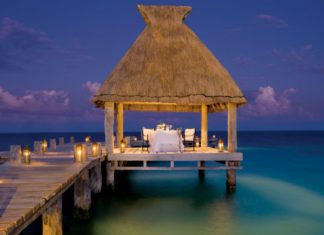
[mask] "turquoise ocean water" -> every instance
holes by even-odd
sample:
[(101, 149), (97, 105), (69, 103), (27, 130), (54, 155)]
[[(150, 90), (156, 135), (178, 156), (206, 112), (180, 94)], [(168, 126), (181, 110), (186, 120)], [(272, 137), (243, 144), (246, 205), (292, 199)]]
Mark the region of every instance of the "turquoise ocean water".
[[(243, 169), (237, 173), (237, 189), (235, 193), (231, 194), (226, 193), (225, 182), (225, 171), (207, 172), (204, 181), (199, 180), (197, 172), (129, 172), (125, 174), (119, 175), (115, 193), (107, 191), (94, 197), (91, 221), (84, 222), (74, 221), (71, 215), (71, 198), (74, 193), (71, 189), (63, 199), (64, 207), (64, 234), (70, 235), (83, 234), (101, 235), (108, 234), (114, 235), (189, 234), (207, 235), (211, 234), (228, 235), (271, 235), (275, 234), (296, 235), (324, 235), (324, 132), (239, 132), (238, 136), (239, 148), (244, 154)], [(28, 134), (24, 137), (20, 136), (20, 144), (24, 144), (44, 134)], [(27, 229), (23, 234), (41, 234), (40, 226), (34, 225)], [(89, 133), (73, 134), (81, 139)], [(104, 136), (100, 133), (95, 133), (96, 137), (99, 141)], [(1, 144), (5, 134), (0, 134)], [(219, 133), (226, 139), (226, 133)], [(1, 145), (1, 151), (6, 147)], [(18, 137), (12, 138), (17, 142)], [(58, 136), (60, 134), (46, 134)], [(6, 136), (8, 144), (10, 138)]]

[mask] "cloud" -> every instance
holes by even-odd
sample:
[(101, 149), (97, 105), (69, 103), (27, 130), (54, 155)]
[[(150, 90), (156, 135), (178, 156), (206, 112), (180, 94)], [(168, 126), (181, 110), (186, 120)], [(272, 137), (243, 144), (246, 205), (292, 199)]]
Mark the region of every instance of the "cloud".
[(30, 27), (28, 27), (21, 23), (12, 19), (6, 17), (5, 19), (4, 17), (0, 26), (0, 70), (15, 71), (23, 69), (24, 65), (32, 63), (37, 61), (39, 55), (45, 51), (53, 50), (55, 47), (54, 43), (45, 32), (40, 31)]
[(268, 14), (261, 13), (261, 14), (256, 15), (256, 19), (260, 21), (264, 22), (273, 27), (278, 28), (284, 28), (288, 27), (288, 25), (285, 21), (278, 17)]
[(323, 75), (324, 73), (324, 59), (319, 58), (315, 53), (313, 46), (311, 44), (307, 44), (300, 48), (296, 49), (291, 49), (287, 51), (276, 49), (273, 50), (273, 54), (277, 56), (282, 59), (282, 61), (289, 63), (293, 68), (299, 71), (309, 72), (311, 73)]
[(31, 114), (45, 115), (50, 114), (60, 114), (66, 112), (69, 106), (70, 100), (68, 93), (61, 91), (51, 90), (29, 91), (25, 91), (23, 95), (21, 96), (14, 95), (0, 86), (0, 111), (9, 114)]
[(24, 70), (28, 65), (35, 64), (43, 64), (55, 57), (55, 61), (63, 61), (65, 68), (74, 68), (80, 65), (80, 61), (88, 61), (92, 59), (91, 57), (81, 54), (78, 50), (81, 48), (70, 50), (63, 48), (50, 38), (48, 34), (40, 30), (27, 26), (20, 22), (10, 18), (4, 17), (0, 25), (0, 72), (3, 71), (9, 72), (15, 71), (15, 72)]
[(290, 97), (292, 94), (296, 93), (296, 88), (289, 88), (285, 90), (280, 94), (277, 94), (273, 87), (269, 86), (265, 87), (259, 87), (258, 91), (254, 94), (254, 98), (251, 103), (247, 105), (243, 112), (249, 116), (276, 116), (285, 115), (296, 111), (296, 108), (300, 111), (302, 111), (301, 107), (297, 107), (293, 103)]
[(101, 85), (100, 83), (96, 82), (87, 81), (84, 85), (83, 83), (83, 87), (86, 89), (87, 89), (90, 94), (89, 100), (91, 101), (93, 97), (97, 92), (99, 89)]
[(97, 82), (95, 82), (87, 81), (84, 85), (85, 88), (89, 91), (91, 95), (95, 95), (99, 88), (100, 88), (101, 84)]

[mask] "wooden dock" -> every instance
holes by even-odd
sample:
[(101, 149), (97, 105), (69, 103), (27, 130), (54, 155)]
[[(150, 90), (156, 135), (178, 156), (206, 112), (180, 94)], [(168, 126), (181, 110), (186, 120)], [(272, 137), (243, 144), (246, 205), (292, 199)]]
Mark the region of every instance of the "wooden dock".
[[(191, 150), (177, 153), (173, 152), (169, 153), (150, 153), (139, 148), (126, 148), (124, 153), (121, 153), (119, 148), (113, 148), (113, 152), (107, 156), (107, 185), (111, 185), (113, 189), (114, 187), (115, 178), (114, 180), (115, 171), (137, 170), (146, 171), (150, 170), (154, 171), (169, 170), (173, 171), (178, 170), (184, 171), (189, 170), (197, 170), (200, 178), (204, 178), (205, 174), (205, 170), (226, 170), (226, 183), (228, 191), (234, 191), (236, 188), (236, 170), (242, 169), (241, 163), (243, 160), (243, 153), (237, 152), (227, 152), (229, 151), (219, 152), (217, 149), (209, 147), (199, 147), (193, 151)], [(167, 165), (153, 164), (159, 162), (167, 162)], [(190, 163), (194, 163), (194, 165), (183, 165), (184, 162)]]
[[(151, 153), (144, 151), (140, 148), (127, 148), (124, 153), (120, 153), (120, 150), (117, 148), (114, 149), (114, 153), (108, 157), (108, 162), (113, 163), (111, 167), (112, 170), (232, 170), (237, 170), (241, 169), (240, 162), (243, 161), (243, 154), (239, 152), (230, 153), (226, 151), (220, 153), (217, 149), (208, 147), (198, 148), (194, 151), (191, 150), (177, 153), (172, 152), (168, 153)], [(170, 163), (166, 166), (149, 166), (149, 164), (154, 162), (166, 162)], [(175, 164), (179, 162), (193, 162), (197, 164), (194, 166), (184, 166), (182, 165), (178, 166)], [(136, 166), (128, 166), (127, 162), (138, 162), (143, 163)], [(216, 165), (208, 166), (206, 164), (207, 162), (215, 163), (216, 162), (221, 164)], [(119, 162), (127, 163), (125, 164), (119, 164)], [(235, 162), (235, 164), (231, 164), (231, 162)]]
[[(11, 235), (18, 234), (22, 231), (38, 217), (42, 215), (43, 234), (63, 234), (62, 227), (62, 194), (74, 184), (74, 215), (79, 218), (89, 218), (89, 212), (91, 205), (91, 193), (100, 193), (103, 182), (101, 168), (103, 160), (106, 168), (106, 180), (105, 184), (113, 189), (115, 184), (115, 172), (127, 170), (197, 170), (200, 178), (204, 176), (206, 170), (226, 170), (226, 183), (230, 191), (236, 188), (236, 170), (242, 169), (243, 154), (238, 152), (220, 152), (214, 148), (205, 147), (178, 153), (150, 153), (139, 148), (127, 148), (125, 152), (120, 154), (120, 148), (114, 148), (112, 153), (107, 155), (103, 144), (102, 157), (88, 157), (86, 162), (80, 163), (74, 162), (73, 153), (73, 144), (60, 144), (53, 150), (44, 154), (33, 153), (31, 164), (25, 164), (14, 162), (8, 162), (0, 165), (0, 235)], [(195, 163), (191, 166), (181, 164), (185, 162)], [(1, 153), (11, 159), (11, 154)], [(90, 151), (90, 144), (86, 147)], [(160, 165), (163, 161), (167, 165)], [(155, 162), (159, 164), (150, 164)]]
[(62, 211), (62, 194), (71, 186), (75, 183), (75, 206), (85, 210), (90, 206), (89, 201), (89, 193), (91, 202), (91, 188), (89, 176), (94, 168), (101, 171), (101, 158), (89, 158), (85, 163), (74, 163), (72, 154), (68, 153), (52, 153), (42, 155), (32, 156), (32, 161), (30, 165), (14, 163), (8, 163), (0, 165), (0, 235), (18, 234), (23, 230), (39, 216), (43, 215), (43, 234), (62, 234)]

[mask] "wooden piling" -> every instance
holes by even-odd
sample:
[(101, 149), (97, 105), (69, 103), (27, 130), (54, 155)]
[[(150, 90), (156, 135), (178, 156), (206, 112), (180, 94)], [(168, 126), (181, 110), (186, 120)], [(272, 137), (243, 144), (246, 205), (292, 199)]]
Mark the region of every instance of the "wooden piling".
[(59, 145), (64, 145), (64, 137), (59, 137)]
[(106, 165), (106, 170), (107, 174), (106, 181), (106, 185), (107, 187), (112, 189), (113, 191), (115, 187), (115, 171), (111, 168), (114, 166), (114, 162), (107, 162)]
[[(227, 190), (228, 192), (232, 192), (236, 190), (236, 170), (232, 169), (227, 169), (226, 174), (226, 184)], [(229, 167), (238, 166), (239, 164), (239, 163), (231, 161), (227, 163)]]
[(90, 171), (86, 170), (80, 176), (77, 180), (74, 185), (74, 218), (83, 220), (88, 219), (90, 218), (91, 198), (91, 190), (89, 176), (89, 172)]
[(50, 145), (49, 145), (51, 150), (55, 150), (56, 148), (56, 139), (54, 138), (52, 139), (50, 139)]
[(10, 148), (9, 161), (19, 163), (23, 162), (22, 161), (22, 153), (21, 146), (19, 145), (10, 145)]
[[(199, 179), (202, 180), (205, 178), (205, 170), (199, 169), (198, 171)], [(199, 163), (199, 167), (205, 167), (205, 161), (200, 161)]]
[(60, 197), (53, 205), (46, 209), (46, 210), (42, 215), (42, 219), (43, 235), (61, 235), (63, 234), (62, 225), (62, 198)]
[(102, 188), (102, 177), (101, 166), (101, 162), (98, 162), (98, 164), (90, 170), (90, 187), (92, 191), (92, 192), (96, 193), (100, 193)]
[(41, 153), (42, 151), (42, 141), (34, 141), (34, 152), (37, 153)]

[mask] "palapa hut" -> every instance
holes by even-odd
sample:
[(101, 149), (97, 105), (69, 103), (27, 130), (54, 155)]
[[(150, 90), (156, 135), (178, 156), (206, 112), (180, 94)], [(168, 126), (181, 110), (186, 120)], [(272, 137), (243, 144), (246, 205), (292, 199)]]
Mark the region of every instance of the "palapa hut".
[(208, 126), (207, 117), (209, 112), (228, 111), (228, 152), (235, 152), (237, 140), (236, 119), (236, 110), (238, 105), (246, 104), (246, 100), (241, 91), (229, 73), (200, 40), (196, 34), (183, 22), (192, 9), (187, 6), (149, 6), (139, 5), (138, 9), (145, 21), (146, 27), (111, 73), (93, 98), (94, 105), (105, 109), (105, 125), (106, 145), (108, 153), (113, 153), (113, 137), (114, 115), (116, 111), (117, 121), (117, 144), (123, 137), (123, 110), (146, 111), (197, 112), (201, 112), (201, 147), (207, 146), (207, 138)]

